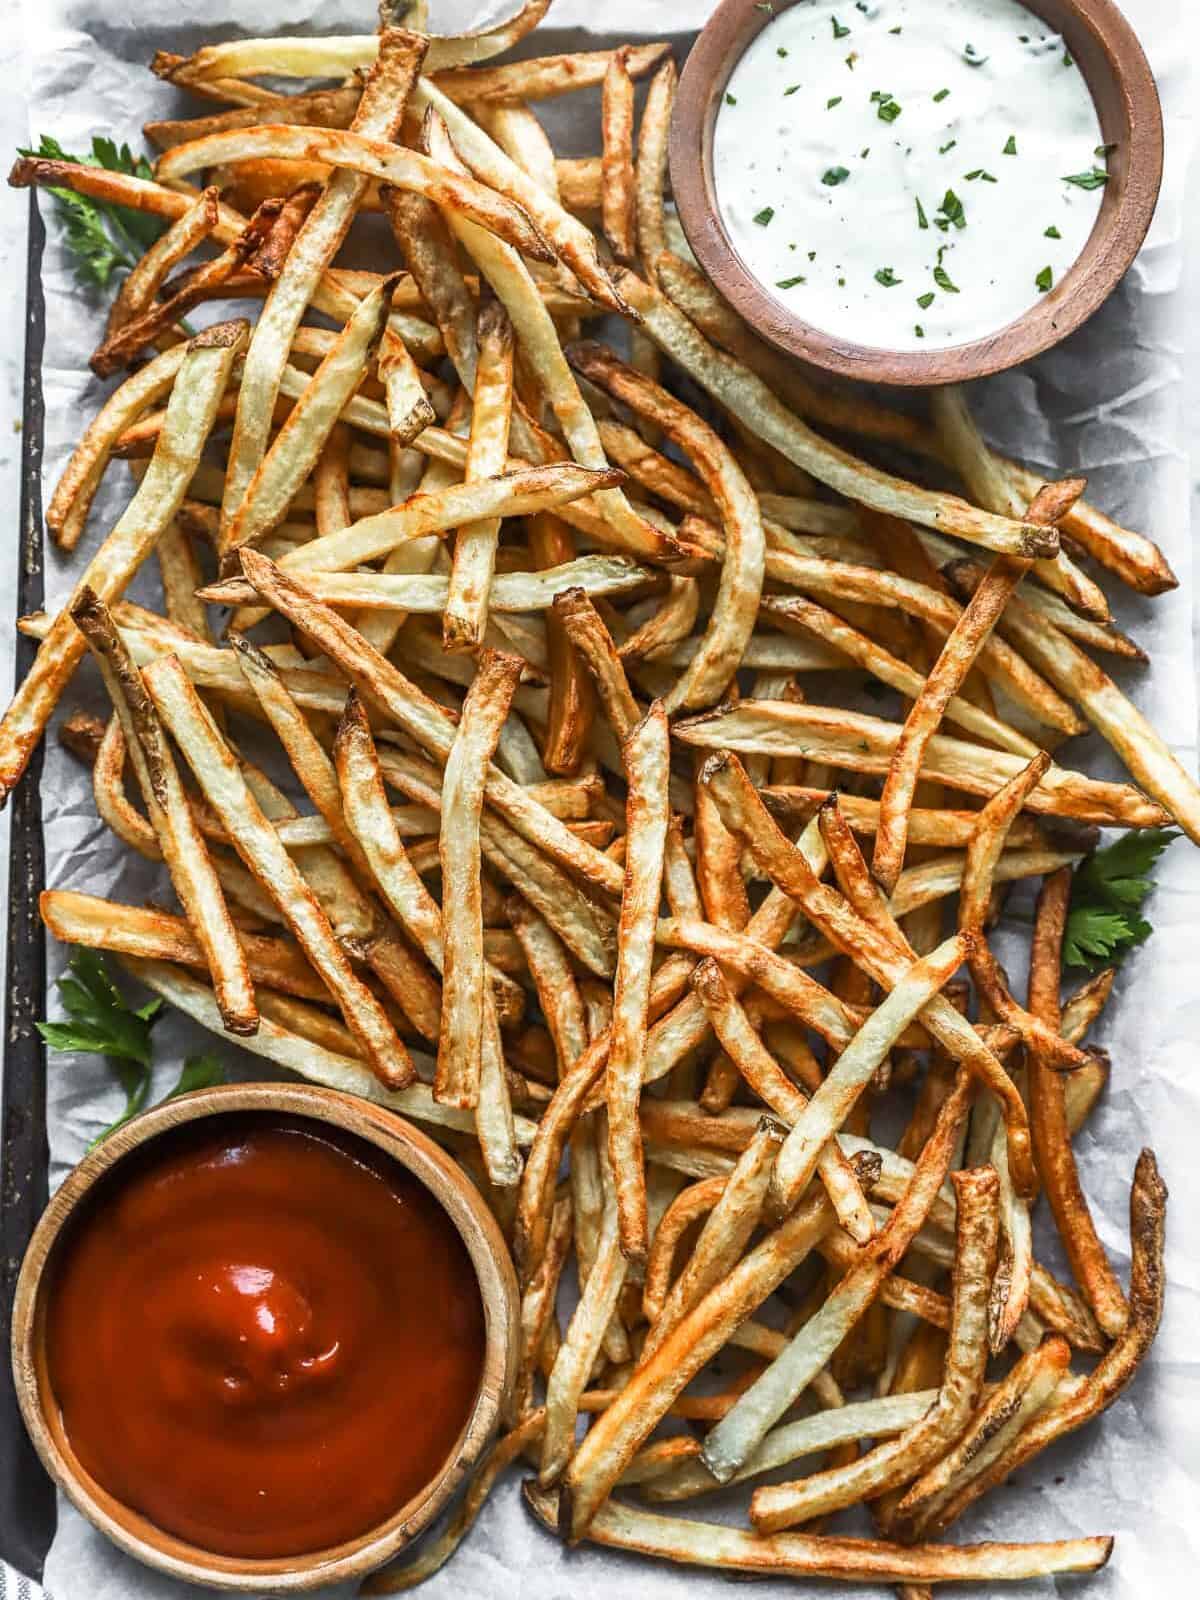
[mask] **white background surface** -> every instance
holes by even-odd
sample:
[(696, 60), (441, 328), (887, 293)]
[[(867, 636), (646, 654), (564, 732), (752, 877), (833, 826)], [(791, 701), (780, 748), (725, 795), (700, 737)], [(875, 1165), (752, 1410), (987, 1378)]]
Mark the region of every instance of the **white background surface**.
[[(13, 604), (17, 548), (27, 193), (0, 189), (0, 516), (8, 537), (0, 538), (0, 693), (7, 699), (12, 673), (12, 646), (6, 623)], [(1097, 1523), (1079, 1503), (1061, 1507), (1068, 1519), (1061, 1532), (1072, 1533), (1071, 1514), (1106, 1527), (1108, 1506), (1124, 1502), (1120, 1525), (1141, 1531), (1132, 1563), (1092, 1584), (1080, 1584), (1078, 1594), (1179, 1600), (1196, 1590), (1194, 1569), (1166, 1560), (1158, 1544), (1167, 1532), (1150, 1510), (1159, 1471), (1168, 1464), (1125, 1450), (1112, 1457), (1121, 1477), (1101, 1487), (1105, 1503)], [(600, 1573), (601, 1561), (567, 1557), (544, 1541), (537, 1545), (537, 1566), (488, 1563), (485, 1540), (436, 1587), (438, 1594), (505, 1597), (518, 1583), (531, 1595), (596, 1596), (613, 1593), (622, 1581), (640, 1595), (667, 1593), (654, 1569), (615, 1563), (603, 1585), (584, 1580)], [(1200, 1413), (1188, 1403), (1196, 1394), (1196, 1353), (1177, 1320), (1163, 1356), (1161, 1386), (1147, 1396), (1142, 1425), (1159, 1441), (1171, 1440), (1167, 1453), (1186, 1452), (1170, 1465), (1200, 1483), (1196, 1444)], [(6, 0), (0, 46), (0, 153), (27, 141), (30, 120), (22, 91), (25, 77), (21, 0)], [(1171, 352), (1185, 374), (1187, 393), (1183, 413), (1188, 429), (1194, 506), (1200, 465), (1200, 317), (1185, 315), (1177, 321), (1178, 348)], [(1200, 1280), (1194, 1243), (1189, 1247), (1188, 1190), (1198, 1193), (1192, 1174), (1167, 1170), (1177, 1201), (1173, 1232), (1178, 1311), (1196, 1305)], [(1171, 37), (1176, 57), (1194, 56), (1200, 32), (1191, 0), (1139, 0), (1136, 13), (1159, 27), (1185, 17), (1193, 38)], [(1188, 305), (1200, 305), (1200, 174), (1193, 168), (1185, 214), (1189, 219)], [(693, 0), (638, 0), (638, 29), (678, 29), (687, 13), (704, 9)], [(139, 1586), (129, 1569), (116, 1569), (97, 1585), (73, 1590), (64, 1600), (90, 1595), (163, 1595), (166, 1585)], [(1186, 1544), (1196, 1548), (1195, 1528), (1186, 1525), (1178, 1476), (1169, 1516), (1180, 1556)], [(589, 9), (574, 0), (559, 0), (553, 20), (578, 21)], [(1180, 1115), (1194, 1117), (1200, 1104), (1192, 1083), (1180, 1085)], [(1158, 959), (1195, 967), (1195, 954), (1163, 946), (1156, 947)], [(126, 0), (95, 0), (96, 12), (115, 20), (125, 15)], [(593, 26), (615, 25), (617, 8), (592, 5)], [(212, 16), (220, 10), (209, 0), (183, 7), (175, 0), (172, 10)], [(0, 817), (0, 886), (7, 871), (7, 829)], [(1195, 983), (1177, 990), (1179, 1007), (1196, 1006)], [(230, 0), (230, 12), (257, 13), (257, 0)], [(1164, 541), (1175, 556), (1183, 530), (1175, 527)], [(698, 1579), (705, 1592), (721, 1592), (725, 1586), (712, 1579)], [(1121, 1149), (1122, 1169), (1132, 1164), (1133, 1149)], [(296, 21), (320, 8), (295, 6)], [(369, 26), (370, 0), (362, 0), (363, 26)], [(1173, 665), (1177, 673), (1195, 669), (1180, 658)], [(113, 132), (133, 135), (133, 114), (128, 125)], [(1172, 1416), (1166, 1418), (1169, 1371)], [(670, 1587), (672, 1595), (685, 1593), (682, 1583)], [(435, 11), (435, 25), (450, 5)], [(1136, 990), (1125, 1003), (1136, 1008)], [(35, 110), (33, 127), (42, 128)]]

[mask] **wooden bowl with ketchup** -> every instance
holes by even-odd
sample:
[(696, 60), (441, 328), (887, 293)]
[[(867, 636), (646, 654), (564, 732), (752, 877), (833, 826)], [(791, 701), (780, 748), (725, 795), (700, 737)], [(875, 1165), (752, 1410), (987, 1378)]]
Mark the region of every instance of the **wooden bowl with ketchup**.
[[(680, 221), (693, 254), (721, 295), (756, 332), (782, 351), (841, 376), (900, 386), (960, 383), (1018, 365), (1060, 342), (1099, 309), (1132, 264), (1152, 221), (1162, 176), (1163, 124), (1155, 81), (1137, 37), (1113, 0), (1020, 0), (1035, 37), (1019, 36), (1033, 66), (1041, 44), (1087, 88), (1099, 133), (1062, 166), (1052, 142), (1037, 151), (1033, 181), (1040, 194), (1024, 205), (1011, 155), (1034, 159), (1036, 142), (1005, 138), (1013, 124), (997, 124), (985, 146), (978, 139), (989, 108), (984, 94), (989, 56), (972, 42), (971, 14), (986, 28), (988, 0), (928, 0), (929, 18), (910, 0), (830, 5), (818, 0), (720, 0), (687, 59), (676, 100), (670, 140), (670, 176)], [(960, 313), (995, 288), (1017, 240), (1036, 241), (1037, 258), (1020, 263), (1021, 305), (1007, 303), (988, 324), (930, 340), (923, 320), (947, 306)], [(963, 224), (995, 208), (1006, 182), (1012, 210), (989, 242), (987, 261), (970, 282), (949, 277), (965, 240)], [(912, 159), (915, 144), (925, 186), (904, 197), (905, 210), (890, 211), (891, 191), (870, 190), (882, 160)], [(740, 231), (723, 212), (720, 194), (748, 197), (747, 167), (763, 170), (769, 162), (782, 187), (781, 199), (745, 205)], [(722, 174), (713, 150), (719, 117), (743, 118), (746, 168)], [(1075, 244), (1064, 244), (1040, 188), (1044, 176), (1077, 204), (1076, 221), (1093, 201)], [(919, 144), (932, 114), (958, 106), (961, 143)], [(917, 21), (925, 24), (931, 75), (926, 83), (906, 73), (900, 49), (917, 49)], [(843, 304), (831, 315), (832, 288), (823, 302), (813, 288), (832, 257)], [(1065, 188), (1094, 154), (1103, 195)], [(815, 30), (799, 47), (771, 48), (804, 13)], [(821, 204), (846, 206), (839, 236), (820, 234)], [(892, 347), (867, 304), (882, 297), (900, 336)], [(1025, 89), (1037, 132), (1037, 98), (1018, 68), (1008, 81)], [(806, 185), (807, 207), (788, 207), (788, 181)], [(951, 99), (944, 68), (957, 60), (965, 69)], [(759, 75), (746, 90), (737, 73), (743, 61)], [(789, 256), (780, 257), (773, 248), (787, 228)], [(758, 254), (775, 270), (753, 270), (749, 258)], [(788, 114), (794, 119), (795, 138), (781, 136)], [(1047, 78), (1040, 105), (1053, 99), (1054, 83)], [(916, 261), (917, 233), (928, 260)], [(850, 138), (848, 110), (859, 118)]]
[(115, 1131), (66, 1178), (35, 1230), (18, 1282), (13, 1315), (13, 1363), (22, 1416), (45, 1467), (73, 1504), (125, 1552), (176, 1579), (245, 1593), (292, 1594), (363, 1576), (395, 1557), (433, 1522), (473, 1468), (495, 1432), (515, 1377), (519, 1296), (506, 1244), (475, 1186), (433, 1142), (390, 1112), (333, 1091), (306, 1085), (248, 1084), (211, 1088), (168, 1102)]

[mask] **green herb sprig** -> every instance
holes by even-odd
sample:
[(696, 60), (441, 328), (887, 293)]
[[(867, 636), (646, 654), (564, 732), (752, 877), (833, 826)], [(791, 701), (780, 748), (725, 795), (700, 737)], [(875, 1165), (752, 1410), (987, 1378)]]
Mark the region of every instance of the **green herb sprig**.
[[(58, 990), (67, 1021), (36, 1023), (40, 1034), (51, 1051), (102, 1055), (126, 1097), (125, 1109), (89, 1144), (89, 1150), (145, 1108), (151, 1087), (152, 1055), (151, 1031), (162, 1012), (162, 1000), (157, 998), (140, 1007), (130, 1006), (112, 979), (103, 957), (93, 949), (75, 949), (66, 975), (58, 980)], [(178, 1082), (164, 1099), (224, 1081), (224, 1065), (214, 1056), (203, 1055), (186, 1060)]]
[[(105, 288), (117, 269), (130, 270), (147, 248), (164, 232), (169, 223), (153, 214), (81, 194), (65, 188), (54, 187), (50, 189), (65, 230), (65, 241), (77, 279), (90, 287)], [(80, 157), (65, 151), (55, 139), (43, 133), (37, 150), (21, 149), (20, 155), (98, 167), (147, 180), (154, 178), (152, 168), (144, 156), (135, 156), (129, 147), (102, 136), (93, 137), (91, 153)]]
[(1090, 968), (1119, 961), (1147, 939), (1153, 927), (1140, 913), (1154, 886), (1153, 870), (1164, 851), (1179, 835), (1174, 829), (1149, 829), (1131, 833), (1089, 857), (1074, 874), (1063, 949), (1063, 964), (1070, 968)]

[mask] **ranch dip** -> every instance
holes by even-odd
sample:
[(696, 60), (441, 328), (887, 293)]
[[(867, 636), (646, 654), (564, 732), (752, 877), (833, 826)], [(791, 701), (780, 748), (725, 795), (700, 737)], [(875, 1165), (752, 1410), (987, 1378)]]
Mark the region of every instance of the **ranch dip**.
[(1060, 282), (1087, 242), (1103, 198), (1107, 156), (1096, 111), (1082, 74), (1061, 37), (1015, 0), (797, 0), (763, 28), (732, 71), (716, 120), (713, 152), (715, 189), (724, 226), (746, 269), (795, 314), (827, 333), (886, 350), (940, 349), (985, 337), (1008, 325)]

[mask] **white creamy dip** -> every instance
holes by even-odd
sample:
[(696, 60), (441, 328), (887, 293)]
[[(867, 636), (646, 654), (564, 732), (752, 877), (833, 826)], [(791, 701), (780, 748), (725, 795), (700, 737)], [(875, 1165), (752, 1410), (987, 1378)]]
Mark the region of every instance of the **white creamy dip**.
[(747, 269), (796, 315), (825, 332), (885, 350), (940, 349), (992, 334), (1013, 321), (1060, 281), (1083, 249), (1102, 202), (1106, 163), (1099, 121), (1085, 80), (1060, 37), (1015, 0), (798, 0), (763, 28), (734, 69), (715, 124), (714, 184), (726, 232)]

